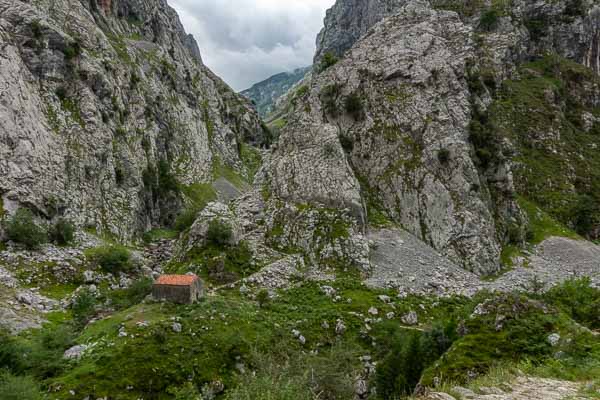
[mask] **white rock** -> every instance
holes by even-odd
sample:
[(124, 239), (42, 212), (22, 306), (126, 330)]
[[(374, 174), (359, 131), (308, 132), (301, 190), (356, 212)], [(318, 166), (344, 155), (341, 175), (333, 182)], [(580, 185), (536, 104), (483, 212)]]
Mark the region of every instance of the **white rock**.
[(407, 325), (417, 325), (418, 323), (418, 314), (414, 311), (411, 310), (410, 312), (401, 317), (402, 322)]
[(176, 322), (175, 321), (172, 325), (172, 330), (177, 333), (183, 332), (182, 331), (182, 325), (180, 323)]
[(558, 345), (560, 343), (561, 337), (558, 333), (554, 333), (550, 335), (549, 335), (547, 339), (548, 343), (552, 346), (554, 347)]
[(77, 345), (70, 348), (64, 352), (63, 358), (68, 359), (80, 359), (85, 351), (89, 348), (85, 345)]

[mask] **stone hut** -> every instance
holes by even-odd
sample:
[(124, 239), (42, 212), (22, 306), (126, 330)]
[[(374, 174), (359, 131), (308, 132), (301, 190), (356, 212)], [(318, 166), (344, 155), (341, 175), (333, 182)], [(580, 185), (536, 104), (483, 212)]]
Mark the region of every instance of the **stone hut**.
[(152, 293), (155, 300), (164, 300), (175, 303), (182, 304), (191, 304), (200, 299), (203, 295), (203, 285), (201, 280), (195, 275), (161, 275), (154, 283)]

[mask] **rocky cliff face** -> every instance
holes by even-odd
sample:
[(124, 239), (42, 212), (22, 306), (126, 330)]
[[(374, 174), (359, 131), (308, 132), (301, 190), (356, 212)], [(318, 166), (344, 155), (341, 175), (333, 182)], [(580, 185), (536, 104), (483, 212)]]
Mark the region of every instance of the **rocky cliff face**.
[(124, 240), (157, 224), (169, 222), (187, 200), (181, 190), (194, 184), (211, 182), (223, 169), (236, 170), (241, 176), (247, 172), (239, 156), (243, 141), (261, 142), (263, 138), (259, 120), (248, 101), (236, 94), (202, 64), (199, 50), (193, 38), (185, 33), (175, 12), (162, 0), (140, 2), (133, 0), (103, 1), (46, 1), (34, 2), (3, 0), (0, 5), (0, 192), (5, 210), (12, 211), (21, 206), (28, 206), (47, 219), (63, 214), (80, 224), (110, 231)]
[[(528, 111), (539, 112), (528, 102), (503, 114), (504, 131), (489, 120), (495, 115), (489, 108), (499, 107), (511, 92), (508, 86), (524, 78), (524, 64), (550, 53), (567, 63), (575, 62), (593, 71), (573, 79), (589, 89), (595, 87), (597, 68), (598, 7), (589, 2), (514, 2), (510, 5), (415, 1), (407, 2), (372, 1), (359, 3), (339, 0), (329, 12), (318, 40), (317, 60), (329, 51), (343, 57), (338, 63), (313, 76), (289, 101), (288, 123), (266, 170), (273, 192), (285, 202), (318, 204), (323, 207), (347, 208), (359, 223), (374, 225), (395, 221), (464, 267), (481, 274), (498, 270), (501, 250), (508, 245), (522, 243), (526, 238), (529, 224), (520, 204), (532, 197), (528, 186), (536, 184), (534, 176), (543, 170), (538, 161), (551, 163), (549, 157), (525, 151), (538, 143), (533, 132), (547, 136), (542, 125), (508, 138), (506, 124), (512, 124)], [(567, 88), (578, 87), (575, 105), (553, 102), (563, 115), (576, 114), (581, 126), (588, 120), (588, 133), (595, 125), (595, 91), (583, 93), (582, 85), (567, 84)], [(584, 173), (573, 173), (567, 187), (556, 182), (546, 197), (575, 192), (577, 176), (586, 181), (585, 196), (594, 193), (595, 178), (587, 179)], [(553, 145), (561, 147), (560, 158), (570, 159), (568, 148), (580, 154), (586, 150), (585, 141), (559, 139), (554, 135)], [(596, 157), (588, 155), (579, 170), (589, 170)], [(565, 216), (560, 220), (577, 230), (575, 218)], [(586, 218), (596, 214), (588, 209), (576, 218)], [(556, 78), (568, 82), (567, 72)], [(546, 210), (551, 205), (535, 198)], [(545, 144), (543, 153), (550, 152), (550, 144)]]
[(348, 1), (337, 1), (333, 7), (327, 11), (324, 26), (317, 38), (317, 48), (314, 61), (316, 65), (327, 52), (339, 57), (347, 50), (373, 26), (387, 16), (392, 15), (398, 11), (408, 1), (404, 0), (350, 0)]

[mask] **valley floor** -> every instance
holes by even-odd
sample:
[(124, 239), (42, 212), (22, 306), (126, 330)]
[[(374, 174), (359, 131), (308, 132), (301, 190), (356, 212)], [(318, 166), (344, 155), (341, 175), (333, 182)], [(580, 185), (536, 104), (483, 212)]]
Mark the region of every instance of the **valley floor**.
[[(162, 239), (134, 252), (139, 264), (136, 273), (109, 275), (93, 269), (88, 259), (90, 250), (47, 246), (36, 252), (6, 250), (0, 253), (0, 271), (2, 322), (19, 335), (0, 334), (0, 390), (0, 397), (18, 385), (39, 388), (39, 394), (18, 400), (119, 399), (237, 400), (392, 399), (409, 397), (416, 388), (431, 388), (425, 400), (462, 400), (589, 399), (600, 398), (600, 294), (598, 289), (599, 251), (594, 244), (553, 236), (530, 250), (517, 266), (492, 280), (483, 280), (461, 269), (406, 232), (384, 228), (371, 234), (373, 272), (363, 281), (359, 273), (345, 270), (320, 275), (310, 270), (286, 270), (283, 266), (294, 264), (285, 260), (239, 283), (213, 287), (199, 304), (184, 306), (155, 302), (148, 296), (151, 280), (142, 277), (160, 274), (171, 256), (172, 242)], [(89, 239), (87, 247), (99, 244)]]

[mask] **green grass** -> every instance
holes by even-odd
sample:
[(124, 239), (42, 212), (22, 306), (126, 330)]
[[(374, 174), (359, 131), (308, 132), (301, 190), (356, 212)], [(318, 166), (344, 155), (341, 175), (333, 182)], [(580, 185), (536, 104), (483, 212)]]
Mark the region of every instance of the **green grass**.
[(242, 144), (241, 149), (241, 158), (246, 168), (248, 175), (250, 183), (254, 182), (253, 181), (255, 176), (262, 164), (262, 157), (259, 150), (250, 146), (246, 144)]
[[(493, 148), (489, 150), (495, 158), (510, 157), (514, 162), (514, 179), (516, 188), (521, 197), (538, 206), (553, 219), (584, 236), (593, 233), (593, 227), (600, 222), (600, 209), (597, 205), (600, 186), (600, 155), (595, 149), (600, 145), (600, 136), (596, 133), (599, 127), (595, 126), (587, 133), (583, 127), (582, 116), (585, 111), (598, 116), (600, 110), (589, 105), (586, 99), (590, 96), (589, 87), (600, 84), (600, 79), (588, 68), (557, 56), (550, 55), (520, 66), (520, 79), (505, 81), (496, 93), (494, 101), (488, 110), (488, 130), (492, 130), (493, 139), (487, 142), (501, 143), (507, 140), (512, 143), (511, 149)], [(549, 234), (574, 235), (558, 227), (548, 217), (536, 218), (534, 229), (539, 232), (534, 241), (538, 242)]]
[(522, 250), (519, 246), (513, 245), (508, 245), (503, 247), (501, 255), (501, 264), (506, 268), (510, 268), (514, 266), (514, 259), (522, 254)]
[(74, 283), (67, 283), (65, 284), (58, 284), (47, 286), (40, 288), (40, 293), (45, 296), (57, 300), (61, 300), (65, 298), (71, 294), (77, 289), (78, 285)]
[(269, 124), (269, 127), (270, 129), (279, 130), (283, 129), (287, 124), (287, 120), (283, 118), (280, 118), (273, 121)]
[[(484, 376), (499, 363), (511, 363), (529, 360), (538, 365), (550, 366), (554, 364), (553, 354), (558, 351), (562, 351), (564, 355), (559, 368), (565, 374), (561, 376), (554, 370), (549, 375), (565, 378), (571, 374), (571, 378), (584, 379), (589, 375), (577, 365), (587, 365), (591, 356), (592, 364), (598, 363), (600, 340), (580, 328), (566, 315), (552, 308), (543, 313), (539, 303), (518, 295), (502, 295), (497, 298), (490, 314), (465, 320), (465, 328), (469, 333), (455, 342), (448, 352), (424, 374), (422, 382), (427, 385), (431, 385), (435, 377), (440, 377), (449, 382), (465, 383), (469, 372)], [(557, 348), (552, 348), (547, 341), (548, 334), (559, 332), (562, 337), (569, 337), (572, 342), (562, 342)], [(502, 329), (497, 329), (496, 319), (499, 314), (507, 317), (502, 323)]]
[[(429, 366), (423, 377), (423, 383), (431, 383), (436, 376), (442, 377), (442, 384), (464, 383), (468, 371), (478, 371), (481, 378), (471, 383), (472, 387), (490, 385), (509, 377), (513, 364), (533, 375), (577, 380), (596, 379), (600, 362), (599, 339), (586, 332), (553, 306), (568, 297), (568, 291), (543, 300), (549, 302), (544, 312), (540, 302), (523, 295), (496, 295), (481, 293), (471, 300), (459, 297), (443, 298), (412, 296), (402, 299), (395, 298), (393, 290), (370, 290), (352, 276), (329, 282), (304, 282), (277, 293), (276, 297), (262, 305), (236, 290), (223, 289), (194, 305), (182, 306), (165, 303), (142, 303), (112, 314), (88, 325), (68, 343), (92, 345), (82, 360), (61, 366), (54, 375), (40, 381), (44, 391), (53, 387), (52, 398), (58, 400), (71, 399), (70, 391), (94, 398), (109, 396), (120, 399), (174, 399), (173, 393), (193, 393), (216, 379), (226, 384), (225, 400), (249, 400), (270, 392), (277, 399), (303, 399), (311, 392), (320, 392), (327, 398), (349, 398), (352, 394), (354, 378), (364, 368), (358, 357), (369, 354), (381, 365), (387, 359), (396, 338), (425, 335), (441, 322), (463, 321), (467, 334), (454, 341), (447, 353)], [(402, 326), (399, 317), (410, 310), (418, 312), (422, 332)], [(486, 315), (470, 317), (476, 305), (487, 300), (492, 312)], [(550, 348), (545, 338), (552, 332), (559, 332), (564, 339), (557, 348)], [(333, 286), (342, 300), (337, 302), (325, 295), (319, 287), (324, 284)], [(68, 322), (69, 314), (53, 317), (47, 333)], [(383, 322), (365, 322), (370, 307), (377, 307)], [(584, 305), (598, 293), (592, 288), (578, 291), (584, 294), (579, 299)], [(21, 342), (27, 348), (38, 348), (42, 333)], [(346, 326), (345, 334), (337, 335), (333, 329), (340, 318)], [(506, 315), (502, 329), (496, 330), (496, 315)], [(256, 374), (240, 374), (236, 368), (239, 363)], [(299, 330), (306, 340), (304, 345), (291, 333)], [(384, 303), (377, 298), (383, 294), (391, 296), (391, 304)], [(171, 328), (175, 319), (184, 328), (178, 333)], [(551, 356), (557, 350), (566, 355), (558, 361)], [(395, 319), (387, 320), (385, 313), (396, 312)], [(61, 352), (45, 354), (50, 360)], [(119, 337), (119, 329), (128, 333), (127, 337)], [(0, 340), (0, 361), (3, 348)]]
[(161, 228), (157, 228), (149, 231), (145, 233), (143, 238), (146, 243), (151, 243), (163, 239), (167, 239), (171, 240), (179, 238), (179, 232), (175, 230)]
[(239, 189), (245, 189), (248, 185), (248, 181), (233, 168), (224, 164), (220, 160), (216, 159), (213, 163), (213, 179), (215, 180), (222, 177)]
[(518, 199), (520, 207), (526, 212), (530, 223), (529, 227), (531, 236), (528, 241), (532, 244), (538, 244), (548, 238), (553, 236), (564, 237), (575, 239), (582, 239), (579, 235), (564, 226), (530, 201), (529, 201), (522, 197)]
[[(389, 312), (393, 308), (380, 302), (377, 296), (388, 291), (372, 291), (353, 281), (342, 281), (333, 283), (339, 293), (352, 301), (335, 303), (321, 292), (318, 284), (305, 284), (285, 292), (262, 308), (255, 302), (239, 296), (236, 291), (224, 292), (193, 306), (176, 306), (168, 304), (141, 304), (89, 325), (78, 339), (77, 343), (98, 343), (90, 355), (53, 382), (63, 387), (56, 395), (57, 400), (69, 398), (68, 390), (74, 390), (82, 395), (104, 396), (109, 394), (125, 399), (149, 398), (166, 399), (171, 397), (164, 395), (168, 388), (183, 386), (190, 375), (198, 385), (218, 379), (231, 389), (242, 378), (234, 374), (236, 361), (243, 361), (247, 366), (260, 365), (259, 356), (273, 354), (292, 360), (309, 357), (299, 364), (304, 368), (307, 364), (326, 362), (328, 357), (320, 358), (301, 355), (308, 349), (321, 348), (320, 352), (326, 355), (335, 350), (338, 343), (353, 354), (360, 355), (372, 345), (363, 343), (359, 332), (363, 325), (362, 318), (352, 313), (365, 313), (371, 305), (377, 305), (381, 312)], [(432, 315), (444, 313), (440, 304), (434, 312), (433, 301), (413, 298), (405, 300), (402, 309), (418, 308), (418, 303), (423, 302)], [(343, 318), (348, 328), (342, 342), (333, 331), (337, 318)], [(344, 365), (354, 371), (359, 371), (361, 367), (358, 357), (352, 356)], [(173, 316), (177, 316), (183, 327), (183, 333), (176, 333), (170, 328)], [(299, 329), (308, 341), (304, 346), (290, 334), (292, 329)], [(303, 370), (298, 372), (286, 371), (291, 375), (290, 380), (300, 379), (304, 374)], [(119, 338), (118, 333), (121, 326), (133, 337)], [(142, 328), (136, 324), (145, 320), (150, 326)], [(322, 326), (323, 321), (328, 321), (330, 328), (325, 330)], [(332, 364), (327, 370), (336, 371)]]
[(188, 203), (194, 208), (198, 210), (202, 210), (209, 203), (217, 199), (217, 194), (215, 190), (211, 184), (200, 183), (196, 183), (191, 185), (185, 185), (181, 186), (181, 191), (184, 195)]

